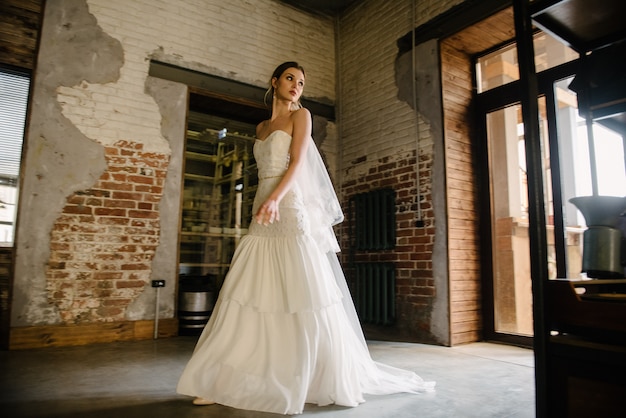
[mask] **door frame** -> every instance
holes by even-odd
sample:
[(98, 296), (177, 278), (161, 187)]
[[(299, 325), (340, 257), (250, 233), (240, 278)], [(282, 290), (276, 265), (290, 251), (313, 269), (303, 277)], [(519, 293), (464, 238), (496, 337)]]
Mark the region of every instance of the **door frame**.
[[(479, 194), (480, 244), (483, 327), (483, 335), (485, 340), (527, 347), (533, 347), (533, 337), (497, 332), (495, 326), (494, 281), (492, 255), (493, 250), (491, 216), (492, 209), (491, 202), (486, 115), (491, 112), (522, 102), (521, 82), (518, 80), (482, 93), (476, 93), (473, 98), (474, 118), (476, 129), (475, 152)], [(555, 82), (575, 75), (578, 64), (577, 60), (537, 73), (539, 96), (545, 98), (548, 136), (547, 141), (550, 150), (551, 182), (553, 195), (554, 230), (557, 277), (567, 277), (567, 256), (561, 187), (561, 176), (554, 87)]]

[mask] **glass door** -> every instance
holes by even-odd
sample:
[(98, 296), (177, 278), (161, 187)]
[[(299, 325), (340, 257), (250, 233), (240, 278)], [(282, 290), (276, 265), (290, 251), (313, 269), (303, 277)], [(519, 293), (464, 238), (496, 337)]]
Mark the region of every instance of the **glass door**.
[[(533, 333), (532, 288), (530, 265), (528, 209), (528, 196), (525, 157), (524, 132), (522, 121), (520, 104), (513, 104), (504, 108), (485, 113), (487, 148), (489, 187), (490, 224), (492, 249), (491, 253), (493, 301), (493, 327), (495, 333), (531, 337)], [(550, 200), (550, 171), (549, 148), (544, 142), (547, 137), (547, 125), (542, 122), (542, 143), (546, 197)], [(545, 121), (545, 98), (540, 98), (541, 120)], [(552, 218), (550, 201), (546, 201), (546, 213)], [(550, 268), (551, 274), (556, 278), (556, 268)], [(553, 231), (548, 231), (548, 236), (553, 237)], [(546, 224), (551, 225), (549, 218)], [(551, 246), (552, 254), (555, 247)]]
[[(528, 210), (529, 206), (526, 168), (524, 128), (521, 110), (521, 90), (516, 48), (513, 42), (476, 58), (476, 77), (477, 93), (475, 100), (480, 139), (478, 143), (477, 166), (482, 180), (481, 197), (481, 235), (484, 332), (486, 339), (531, 346), (534, 329)], [(577, 95), (564, 90), (563, 81), (575, 73), (578, 54), (545, 33), (539, 32), (534, 37), (535, 63), (539, 88), (538, 98), (541, 159), (548, 246), (548, 270), (550, 278), (558, 278), (581, 269), (576, 264), (580, 245), (575, 234), (570, 238), (566, 233), (565, 222), (561, 147), (571, 136), (567, 130), (558, 133), (562, 121), (576, 114)], [(568, 254), (570, 244), (573, 252)]]

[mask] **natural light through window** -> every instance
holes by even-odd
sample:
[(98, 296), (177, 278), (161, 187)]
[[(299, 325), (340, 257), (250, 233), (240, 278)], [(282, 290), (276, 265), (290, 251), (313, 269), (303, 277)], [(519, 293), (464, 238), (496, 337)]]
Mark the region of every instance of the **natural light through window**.
[(27, 105), (29, 85), (29, 77), (17, 73), (0, 70), (0, 148), (3, 152), (0, 152), (0, 246), (12, 246), (14, 238), (14, 226), (17, 207), (17, 191)]

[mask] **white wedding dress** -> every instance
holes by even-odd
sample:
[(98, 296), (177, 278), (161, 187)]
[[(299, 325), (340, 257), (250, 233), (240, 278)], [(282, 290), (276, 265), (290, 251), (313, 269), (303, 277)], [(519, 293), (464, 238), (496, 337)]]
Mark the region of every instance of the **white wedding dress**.
[[(329, 250), (312, 227), (311, 206), (306, 204), (307, 187), (298, 181), (280, 202), (280, 221), (264, 226), (252, 221), (248, 233), (239, 243), (213, 312), (178, 383), (177, 392), (210, 400), (235, 408), (287, 414), (301, 414), (305, 404), (355, 406), (365, 401), (363, 394), (415, 393), (432, 390), (434, 383), (424, 381), (414, 373), (374, 362), (371, 358), (355, 313), (335, 251)], [(253, 214), (277, 185), (288, 164), (291, 135), (279, 129), (264, 140), (255, 142), (254, 153), (259, 169), (259, 184), (253, 207)], [(309, 148), (315, 147), (312, 139)]]

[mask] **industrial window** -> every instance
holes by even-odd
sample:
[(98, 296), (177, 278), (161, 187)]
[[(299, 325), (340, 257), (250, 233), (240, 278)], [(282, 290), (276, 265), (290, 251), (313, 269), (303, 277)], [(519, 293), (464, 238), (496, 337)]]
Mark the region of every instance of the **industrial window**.
[(14, 226), (17, 209), (18, 183), (26, 114), (30, 81), (30, 76), (0, 68), (0, 151), (0, 200), (0, 246), (13, 246)]
[[(476, 64), (476, 78), (478, 94), (506, 84), (519, 80), (519, 69), (517, 59), (517, 50), (515, 42), (494, 50), (478, 58)], [(535, 56), (535, 65), (537, 73), (580, 58), (578, 53), (550, 35), (543, 32), (539, 32), (534, 35), (533, 41)]]

